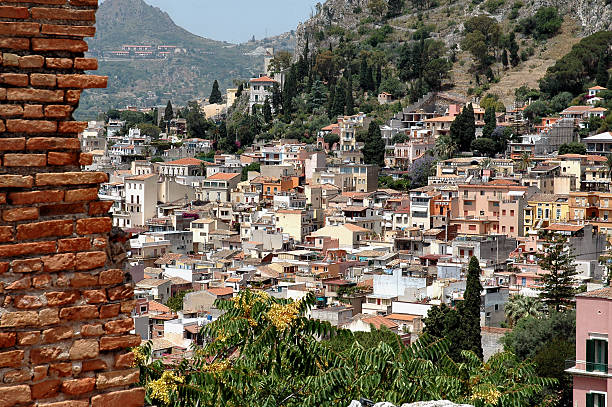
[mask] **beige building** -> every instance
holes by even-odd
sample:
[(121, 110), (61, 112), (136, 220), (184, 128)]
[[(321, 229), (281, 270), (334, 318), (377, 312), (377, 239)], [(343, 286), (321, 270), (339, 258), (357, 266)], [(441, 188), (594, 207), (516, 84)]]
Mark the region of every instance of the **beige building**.
[(302, 242), (305, 236), (309, 235), (313, 229), (313, 224), (310, 216), (307, 211), (299, 210), (288, 210), (282, 209), (276, 211), (276, 227), (282, 229), (283, 233), (289, 234), (292, 238), (298, 242)]
[(193, 234), (193, 240), (194, 252), (197, 253), (204, 252), (208, 248), (212, 247), (211, 234), (218, 230), (227, 230), (228, 228), (227, 224), (216, 219), (205, 218), (207, 219), (199, 219), (192, 222), (190, 229)]
[(241, 178), (241, 173), (217, 173), (203, 180), (196, 189), (196, 198), (203, 201), (212, 202), (230, 202), (231, 198), (231, 191), (236, 190)]
[(340, 247), (357, 247), (361, 245), (372, 232), (368, 229), (363, 228), (352, 224), (343, 224), (345, 225), (330, 226), (326, 226), (310, 234), (310, 236), (319, 237), (329, 237), (332, 239), (338, 239)]

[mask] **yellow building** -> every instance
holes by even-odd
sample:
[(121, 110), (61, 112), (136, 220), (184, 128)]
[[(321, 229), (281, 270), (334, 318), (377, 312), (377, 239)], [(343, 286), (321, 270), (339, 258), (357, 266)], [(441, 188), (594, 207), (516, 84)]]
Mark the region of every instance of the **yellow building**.
[(524, 235), (535, 232), (536, 234), (538, 231), (547, 227), (553, 223), (560, 223), (569, 221), (569, 197), (566, 195), (537, 193), (527, 198), (527, 204), (524, 209)]

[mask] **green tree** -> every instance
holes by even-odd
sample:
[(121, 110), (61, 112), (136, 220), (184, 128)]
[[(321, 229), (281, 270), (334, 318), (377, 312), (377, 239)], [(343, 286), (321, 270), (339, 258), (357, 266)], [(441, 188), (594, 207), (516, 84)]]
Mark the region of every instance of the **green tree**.
[(282, 97), (282, 93), (279, 85), (276, 81), (273, 85), (272, 92), (272, 107), (275, 113), (279, 114), (282, 110), (282, 104), (283, 100)]
[(442, 159), (446, 159), (453, 158), (455, 154), (456, 154), (458, 150), (458, 146), (455, 140), (448, 134), (443, 134), (436, 140), (435, 151), (437, 156)]
[(235, 94), (236, 99), (239, 99), (243, 93), (244, 87), (243, 83), (240, 83), (237, 88), (237, 90)]
[(189, 290), (184, 290), (186, 291), (181, 291), (170, 298), (168, 300), (166, 304), (172, 311), (177, 312), (183, 309), (183, 300), (186, 294), (193, 291)]
[(606, 87), (608, 83), (609, 77), (607, 59), (606, 54), (599, 56), (599, 58), (595, 80), (598, 86)]
[(472, 151), (481, 155), (489, 157), (494, 157), (498, 150), (498, 146), (496, 142), (490, 138), (480, 137), (482, 138), (477, 138), (472, 141), (471, 146)]
[(389, 0), (387, 6), (387, 17), (389, 18), (393, 18), (401, 15), (403, 11), (405, 3), (405, 0)]
[(352, 79), (350, 73), (348, 78), (350, 78), (346, 81), (345, 96), (345, 111), (346, 115), (353, 115), (355, 114), (354, 107), (354, 102), (352, 84)]
[(164, 116), (164, 120), (166, 123), (166, 131), (169, 132), (171, 119), (172, 121), (174, 117), (174, 115), (173, 108), (170, 100), (168, 100), (167, 105), (165, 109)]
[(242, 168), (241, 175), (241, 181), (247, 181), (248, 179), (248, 172), (252, 171), (259, 172), (260, 172), (261, 168), (261, 164), (258, 162), (254, 162)]
[(574, 277), (577, 275), (576, 266), (574, 262), (575, 257), (568, 246), (566, 237), (559, 234), (549, 234), (545, 236), (546, 239), (542, 253), (537, 254), (538, 264), (545, 272), (541, 277), (541, 281), (543, 286), (540, 293), (540, 298), (552, 309), (559, 311), (572, 308), (576, 291), (574, 287), (575, 283)]
[(161, 132), (161, 130), (158, 126), (148, 123), (142, 123), (138, 125), (138, 127), (141, 131), (141, 135), (151, 137), (151, 139), (156, 140), (158, 139)]
[(480, 281), (481, 269), (477, 258), (474, 255), (470, 260), (468, 267), (466, 286), (463, 302), (460, 303), (460, 311), (462, 323), (465, 333), (465, 345), (464, 350), (468, 350), (473, 351), (481, 360), (483, 357), (483, 353), (481, 336), (480, 319), (482, 285)]
[(209, 103), (212, 104), (217, 104), (222, 103), (223, 99), (221, 93), (219, 89), (219, 85), (217, 80), (215, 80), (213, 84), (211, 93), (209, 99)]
[(337, 83), (335, 88), (333, 101), (332, 106), (332, 118), (344, 115), (345, 109), (346, 93), (345, 86), (343, 86), (343, 79)]
[(508, 66), (509, 62), (507, 49), (504, 48), (502, 54), (502, 64), (504, 67), (505, 68)]
[(384, 162), (385, 144), (379, 126), (375, 121), (371, 121), (368, 128), (368, 132), (366, 138), (362, 152), (364, 156), (364, 163), (369, 164), (377, 165), (380, 167), (384, 167)]
[(513, 295), (506, 304), (505, 309), (505, 313), (509, 327), (514, 327), (521, 318), (528, 317), (540, 318), (543, 314), (543, 303), (538, 298), (521, 295)]
[(470, 151), (471, 144), (475, 138), (475, 122), (474, 111), (471, 103), (469, 103), (455, 119), (451, 125), (450, 132), (451, 137), (458, 147), (459, 151)]
[(583, 143), (577, 142), (569, 142), (571, 143), (566, 143), (561, 145), (559, 148), (559, 155), (570, 154), (579, 154), (583, 155), (587, 153), (586, 147)]
[(268, 124), (272, 122), (273, 118), (272, 114), (272, 110), (269, 99), (270, 98), (266, 97), (263, 107), (263, 111), (264, 121)]
[(490, 107), (485, 109), (485, 113), (484, 118), (485, 124), (483, 128), (483, 138), (490, 138), (497, 125), (495, 109)]

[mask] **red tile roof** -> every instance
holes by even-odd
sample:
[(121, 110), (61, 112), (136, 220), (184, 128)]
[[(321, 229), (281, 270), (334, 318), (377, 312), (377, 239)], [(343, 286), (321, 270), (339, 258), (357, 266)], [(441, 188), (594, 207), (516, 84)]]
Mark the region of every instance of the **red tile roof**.
[(239, 173), (217, 173), (207, 178), (209, 180), (230, 180), (236, 177), (242, 175)]
[(220, 288), (209, 288), (207, 291), (212, 294), (216, 296), (223, 296), (232, 295), (233, 293), (233, 288), (229, 287), (224, 287)]
[(161, 164), (164, 165), (187, 165), (185, 166), (194, 165), (200, 165), (204, 161), (194, 158), (184, 158), (177, 160), (173, 161), (164, 163)]
[(364, 318), (361, 320), (365, 323), (373, 325), (376, 329), (380, 329), (383, 325), (390, 329), (397, 328), (398, 324), (384, 317), (378, 316), (371, 316), (373, 317)]
[(585, 227), (583, 226), (578, 225), (558, 224), (552, 224), (546, 228), (546, 230), (555, 231), (568, 231), (575, 232), (583, 229)]
[(267, 76), (262, 76), (262, 77), (251, 79), (250, 82), (256, 82), (254, 83), (261, 82), (278, 82), (275, 80)]

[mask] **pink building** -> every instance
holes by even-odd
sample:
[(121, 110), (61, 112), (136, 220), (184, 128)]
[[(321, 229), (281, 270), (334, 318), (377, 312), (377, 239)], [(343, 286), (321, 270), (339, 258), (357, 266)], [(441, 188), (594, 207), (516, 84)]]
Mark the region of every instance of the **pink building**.
[(612, 286), (581, 294), (576, 297), (577, 308), (576, 321), (576, 361), (574, 367), (566, 370), (573, 375), (573, 393), (574, 407), (601, 407), (608, 406), (608, 390), (612, 390), (612, 370), (608, 363), (609, 333), (612, 328)]

